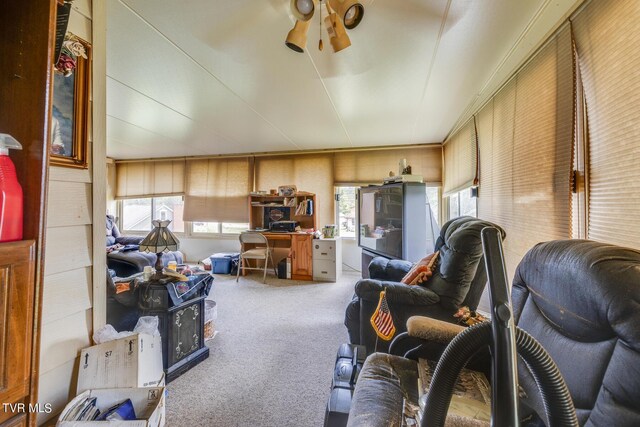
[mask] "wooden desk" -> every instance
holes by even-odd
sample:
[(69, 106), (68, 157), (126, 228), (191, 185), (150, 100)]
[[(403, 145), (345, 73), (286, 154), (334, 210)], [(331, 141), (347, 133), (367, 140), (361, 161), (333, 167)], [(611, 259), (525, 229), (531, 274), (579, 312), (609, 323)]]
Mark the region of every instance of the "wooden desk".
[[(312, 235), (305, 233), (298, 233), (266, 232), (260, 232), (267, 238), (270, 248), (274, 248), (273, 255), (273, 261), (277, 265), (280, 260), (286, 257), (291, 257), (291, 280), (313, 280), (313, 260)], [(251, 248), (255, 245), (249, 244), (243, 244), (242, 252)], [(277, 256), (277, 249), (287, 249), (286, 253)]]

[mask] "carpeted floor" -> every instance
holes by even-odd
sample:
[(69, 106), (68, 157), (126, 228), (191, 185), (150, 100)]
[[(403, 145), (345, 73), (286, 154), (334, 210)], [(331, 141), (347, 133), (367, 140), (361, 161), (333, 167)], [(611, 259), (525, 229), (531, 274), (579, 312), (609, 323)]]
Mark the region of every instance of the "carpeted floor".
[(209, 344), (211, 353), (209, 358), (168, 385), (167, 412), (167, 426), (245, 426), (250, 427), (322, 426), (337, 349), (341, 343), (348, 341), (343, 321), (345, 309), (360, 273), (346, 272), (337, 283), (317, 283), (280, 280), (271, 275), (267, 277), (267, 284), (262, 284), (256, 272), (237, 283), (229, 276), (217, 276), (210, 297), (217, 302), (218, 312), (216, 327), (219, 333)]

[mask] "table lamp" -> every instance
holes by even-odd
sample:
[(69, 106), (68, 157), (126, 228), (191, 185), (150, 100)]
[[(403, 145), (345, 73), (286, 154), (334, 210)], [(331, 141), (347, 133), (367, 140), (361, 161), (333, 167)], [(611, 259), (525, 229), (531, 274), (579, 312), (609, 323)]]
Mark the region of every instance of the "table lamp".
[(152, 230), (142, 241), (139, 246), (139, 250), (147, 253), (152, 252), (156, 253), (157, 259), (155, 264), (156, 274), (155, 273), (156, 279), (162, 276), (163, 267), (162, 258), (163, 252), (177, 251), (179, 248), (179, 241), (173, 233), (168, 228), (168, 226), (171, 222), (171, 220), (153, 220), (152, 223), (154, 228)]

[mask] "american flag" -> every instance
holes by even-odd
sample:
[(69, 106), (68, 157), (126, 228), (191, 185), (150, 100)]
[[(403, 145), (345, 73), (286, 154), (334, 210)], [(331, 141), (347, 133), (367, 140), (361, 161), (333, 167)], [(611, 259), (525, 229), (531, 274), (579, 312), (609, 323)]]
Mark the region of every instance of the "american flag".
[(396, 330), (393, 321), (386, 298), (386, 289), (380, 292), (380, 299), (376, 310), (370, 320), (372, 326), (378, 336), (382, 339), (386, 341), (390, 340), (394, 335)]

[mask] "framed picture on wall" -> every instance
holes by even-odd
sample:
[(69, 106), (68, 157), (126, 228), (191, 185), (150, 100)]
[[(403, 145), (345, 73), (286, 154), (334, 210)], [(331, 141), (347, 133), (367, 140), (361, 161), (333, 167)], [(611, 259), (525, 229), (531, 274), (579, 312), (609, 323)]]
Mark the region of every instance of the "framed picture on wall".
[[(78, 168), (88, 168), (88, 121), (90, 105), (89, 96), (90, 92), (91, 58), (91, 48), (89, 43), (73, 35), (73, 43), (79, 43), (84, 49), (84, 56), (70, 54), (65, 57), (64, 50), (56, 66), (56, 71), (54, 75), (53, 100), (51, 132), (50, 165)], [(76, 48), (80, 46), (76, 44)]]

